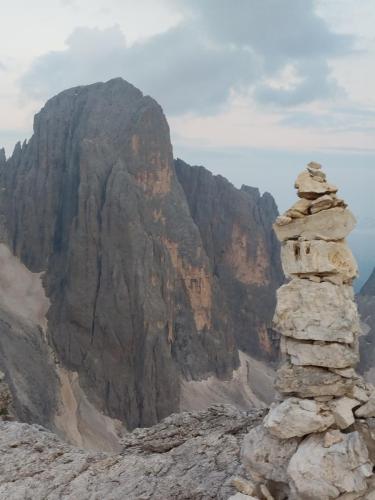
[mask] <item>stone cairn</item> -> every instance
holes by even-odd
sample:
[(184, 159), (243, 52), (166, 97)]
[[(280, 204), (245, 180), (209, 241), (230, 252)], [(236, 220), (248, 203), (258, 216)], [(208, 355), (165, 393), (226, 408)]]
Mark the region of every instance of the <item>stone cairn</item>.
[(276, 219), (274, 229), (281, 244), (281, 257), (284, 272), (289, 281), (278, 289), (274, 326), (281, 334), (281, 350), (283, 361), (277, 373), (275, 385), (279, 394), (277, 402), (273, 403), (261, 426), (254, 429), (246, 436), (242, 451), (243, 463), (257, 488), (253, 498), (306, 500), (353, 499), (375, 499), (375, 487), (373, 479), (373, 462), (375, 458), (375, 389), (364, 382), (354, 369), (359, 357), (358, 344), (360, 324), (351, 284), (358, 274), (357, 265), (345, 239), (355, 226), (355, 220), (344, 201), (337, 197), (337, 188), (326, 181), (326, 176), (319, 164), (311, 162), (295, 183), (299, 199), (287, 212)]

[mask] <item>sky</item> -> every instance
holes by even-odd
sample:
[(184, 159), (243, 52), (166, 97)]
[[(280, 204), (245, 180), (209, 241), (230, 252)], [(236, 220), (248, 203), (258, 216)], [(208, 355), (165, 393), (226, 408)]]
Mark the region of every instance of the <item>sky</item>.
[(358, 226), (350, 241), (360, 264), (361, 284), (375, 264), (375, 30), (375, 0), (32, 0), (1, 1), (2, 27), (0, 35), (0, 143), (10, 155), (15, 143), (31, 136), (33, 116), (48, 98), (66, 88), (121, 76), (155, 98), (162, 106), (168, 118), (175, 155), (190, 163), (204, 165), (212, 171), (225, 176), (237, 186), (248, 184), (273, 193), (281, 211), (286, 209), (295, 199), (293, 184), (296, 176), (310, 160), (322, 162), (330, 181), (337, 184), (358, 219)]

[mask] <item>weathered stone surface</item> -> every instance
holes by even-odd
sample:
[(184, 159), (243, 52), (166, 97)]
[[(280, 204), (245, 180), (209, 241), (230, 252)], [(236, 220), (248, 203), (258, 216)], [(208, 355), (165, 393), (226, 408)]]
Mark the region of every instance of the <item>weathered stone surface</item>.
[(255, 491), (256, 487), (255, 486), (252, 482), (241, 477), (234, 477), (231, 482), (237, 491), (245, 495), (252, 495)]
[(6, 375), (6, 380), (12, 395), (14, 413), (16, 418), (22, 421), (32, 423), (37, 422), (45, 426), (49, 425), (54, 431), (54, 415), (56, 408), (56, 399), (59, 389), (58, 378), (55, 371), (49, 348), (44, 340), (40, 327), (31, 323), (20, 316), (16, 316), (0, 304), (0, 366)]
[(292, 217), (284, 215), (281, 215), (276, 218), (275, 223), (276, 225), (281, 226), (289, 224), (292, 220)]
[(324, 438), (323, 445), (326, 449), (330, 447), (334, 444), (336, 444), (343, 441), (344, 437), (340, 430), (336, 429), (331, 429), (324, 433)]
[(361, 492), (367, 489), (366, 479), (372, 475), (372, 465), (369, 460), (368, 453), (365, 443), (357, 431), (342, 435), (343, 440), (328, 447), (324, 447), (324, 434), (313, 435), (305, 439), (291, 459), (288, 468), (288, 473), (296, 494), (296, 498), (314, 500), (327, 500), (339, 497), (340, 494)]
[(0, 371), (0, 420), (4, 420), (7, 419), (10, 413), (12, 400), (11, 393), (7, 384), (4, 379), (5, 379), (4, 373)]
[(316, 168), (307, 167), (307, 169), (311, 176), (317, 178), (318, 181), (322, 182), (326, 180), (326, 175), (322, 170), (314, 169)]
[(320, 239), (328, 241), (336, 241), (344, 239), (353, 229), (356, 221), (352, 213), (347, 209), (338, 207), (326, 210), (298, 219), (293, 219), (290, 223), (282, 225), (274, 224), (274, 229), (279, 241), (302, 238), (304, 240), (309, 240)]
[(309, 199), (313, 200), (325, 194), (336, 193), (338, 189), (334, 186), (325, 182), (323, 175), (319, 175), (319, 174), (315, 176), (308, 172), (304, 170), (297, 178), (295, 185), (298, 191), (298, 196), (302, 198)]
[(235, 343), (240, 350), (259, 359), (274, 361), (278, 356), (278, 343), (272, 340), (275, 336), (275, 332), (271, 331), (271, 316), (276, 304), (276, 289), (283, 281), (279, 252), (279, 244), (272, 228), (271, 222), (277, 214), (277, 208), (273, 198), (267, 193), (261, 195), (258, 189), (243, 185), (239, 190), (221, 176), (216, 176), (202, 167), (191, 167), (180, 160), (175, 160), (175, 167), (178, 179), (184, 191), (193, 221), (199, 230), (205, 252), (207, 255), (218, 286), (217, 296), (214, 302), (214, 313), (217, 322), (221, 318), (225, 321), (226, 337), (231, 333), (235, 339)]
[(347, 282), (351, 283), (353, 279), (357, 277), (358, 273), (358, 268), (354, 256), (345, 242), (330, 242), (314, 240), (315, 241), (288, 241), (283, 244), (281, 250), (281, 259), (284, 272), (287, 277), (292, 277), (296, 276), (303, 277), (307, 277), (310, 275), (316, 275), (323, 278), (330, 275), (338, 275), (341, 282)]
[(322, 165), (319, 163), (314, 161), (310, 161), (312, 162), (309, 162), (307, 166), (309, 170), (310, 169), (316, 170), (320, 170), (322, 169)]
[(239, 459), (244, 434), (260, 421), (260, 412), (241, 412), (224, 404), (203, 412), (175, 414), (150, 429), (138, 429), (125, 437), (121, 453), (101, 453), (87, 452), (63, 443), (54, 435), (38, 426), (9, 422), (0, 422), (0, 499), (94, 500), (116, 500), (161, 499), (166, 500), (211, 498), (226, 500), (236, 492), (231, 479), (244, 472)]
[(277, 292), (277, 305), (273, 321), (275, 329), (284, 335), (303, 340), (314, 340), (335, 341), (349, 343), (353, 342), (354, 336), (360, 333), (360, 327), (357, 308), (354, 302), (354, 296), (352, 288), (348, 286), (336, 286), (328, 282), (315, 283), (308, 280), (294, 279), (287, 284), (279, 288)]
[(345, 429), (354, 423), (354, 419), (353, 408), (357, 407), (360, 403), (357, 400), (346, 397), (335, 399), (328, 403), (328, 405), (333, 415), (335, 422), (340, 429)]
[(357, 296), (357, 302), (363, 326), (364, 335), (360, 337), (360, 364), (359, 368), (362, 374), (366, 374), (367, 378), (373, 383), (375, 383), (375, 371), (373, 371), (375, 355), (375, 268), (362, 288)]
[(309, 212), (312, 214), (316, 213), (322, 210), (325, 210), (331, 208), (335, 205), (335, 200), (329, 195), (324, 195), (312, 201), (310, 207)]
[(335, 420), (331, 412), (327, 411), (327, 407), (319, 404), (314, 400), (291, 397), (279, 404), (275, 403), (271, 406), (270, 410), (264, 421), (265, 428), (273, 435), (281, 439), (287, 439), (295, 437), (301, 437), (316, 432), (321, 432), (325, 430), (333, 424)]
[(360, 433), (366, 444), (371, 462), (375, 463), (375, 418), (356, 418), (353, 428)]
[(342, 369), (331, 369), (331, 371), (341, 376), (342, 377), (352, 379), (360, 380), (361, 378), (361, 376), (357, 374), (357, 373), (354, 368), (346, 368)]
[(299, 365), (308, 365), (331, 368), (344, 368), (354, 366), (358, 361), (358, 353), (352, 348), (343, 344), (335, 343), (320, 344), (316, 343), (309, 343), (287, 338), (286, 341), (286, 352), (290, 355), (292, 364)]
[(286, 214), (299, 212), (298, 213), (301, 215), (308, 215), (310, 206), (311, 205), (311, 201), (303, 199), (299, 199), (298, 201), (294, 203), (290, 209), (288, 210)]
[(295, 394), (300, 397), (338, 396), (342, 396), (352, 389), (354, 382), (352, 379), (344, 378), (326, 369), (312, 366), (297, 366), (289, 363), (285, 363), (278, 369), (275, 384), (276, 389), (282, 393), (287, 394)]
[(375, 395), (372, 395), (367, 402), (355, 411), (356, 418), (357, 417), (365, 417), (363, 418), (375, 417)]
[(288, 483), (288, 478), (286, 472), (287, 467), (291, 457), (296, 451), (301, 438), (293, 438), (286, 440), (281, 440), (271, 434), (261, 425), (251, 430), (244, 438), (241, 454), (243, 464), (251, 474), (252, 470), (262, 477), (272, 481)]
[(359, 387), (358, 385), (355, 385), (350, 392), (350, 395), (355, 399), (363, 403), (365, 403), (369, 400), (370, 396), (368, 393), (363, 387)]
[[(153, 424), (180, 407), (181, 379), (200, 380), (212, 376), (229, 379), (239, 364), (239, 348), (259, 359), (275, 360), (277, 356), (270, 318), (275, 304), (275, 290), (282, 280), (277, 243), (271, 225), (278, 212), (272, 196), (250, 188), (236, 189), (229, 182), (206, 171), (174, 161), (168, 125), (162, 110), (156, 102), (122, 79), (69, 89), (50, 99), (35, 118), (33, 138), (17, 147), (11, 158), (0, 162), (0, 238), (31, 272), (43, 274), (43, 284), (51, 304), (48, 313), (48, 344), (62, 367), (76, 373), (89, 401), (107, 416), (123, 421), (128, 428)], [(45, 376), (34, 401), (25, 400), (18, 414), (32, 414), (40, 392), (44, 392), (44, 417), (36, 421), (52, 428), (56, 377)], [(44, 364), (33, 361), (35, 351), (31, 346), (25, 364), (34, 363), (33, 374)], [(17, 339), (10, 338), (9, 352), (16, 349)], [(3, 219), (6, 223), (6, 231), (1, 230)]]

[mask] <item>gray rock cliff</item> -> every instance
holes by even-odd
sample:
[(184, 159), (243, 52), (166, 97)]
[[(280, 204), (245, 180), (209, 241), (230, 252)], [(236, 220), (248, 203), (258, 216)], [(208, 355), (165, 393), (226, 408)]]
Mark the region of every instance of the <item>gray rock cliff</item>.
[[(29, 347), (26, 334), (22, 334), (22, 349), (10, 345), (1, 348), (0, 363), (19, 404), (19, 418), (57, 428), (72, 441), (84, 446), (104, 430), (103, 443), (109, 431), (112, 440), (121, 424), (130, 428), (152, 425), (181, 407), (182, 383), (203, 381), (209, 378), (226, 383), (240, 367), (240, 351), (259, 360), (274, 360), (276, 356), (271, 325), (275, 294), (281, 278), (277, 246), (270, 227), (277, 211), (271, 195), (261, 195), (252, 188), (236, 189), (226, 181), (178, 162), (175, 169), (167, 122), (161, 108), (156, 102), (122, 79), (115, 79), (108, 82), (70, 89), (49, 100), (35, 118), (33, 135), (29, 142), (19, 143), (8, 161), (0, 155), (0, 240), (6, 262), (20, 276), (9, 300), (0, 305), (5, 314), (12, 315), (20, 332), (27, 324), (31, 331)], [(16, 378), (26, 387), (30, 371), (26, 365), (15, 368), (11, 350), (18, 350), (17, 356), (35, 360), (35, 383), (44, 393), (44, 401), (22, 404), (25, 399)], [(21, 311), (17, 306), (31, 296), (33, 302)], [(22, 286), (29, 282), (30, 293)]]

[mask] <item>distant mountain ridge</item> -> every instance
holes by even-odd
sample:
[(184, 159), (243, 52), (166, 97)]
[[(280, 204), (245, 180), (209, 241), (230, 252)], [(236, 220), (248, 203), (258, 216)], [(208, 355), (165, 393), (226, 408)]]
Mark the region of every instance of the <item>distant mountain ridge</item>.
[(366, 281), (357, 297), (358, 308), (363, 324), (363, 334), (360, 338), (360, 357), (361, 361), (360, 366), (361, 371), (366, 374), (367, 377), (371, 383), (375, 383), (375, 330), (375, 267), (374, 269), (367, 281)]
[[(40, 422), (82, 446), (114, 447), (119, 429), (151, 425), (185, 405), (207, 390), (208, 379), (223, 396), (249, 406), (267, 393), (261, 365), (252, 365), (252, 360), (275, 361), (277, 357), (277, 338), (271, 328), (275, 292), (282, 280), (278, 245), (273, 235), (272, 224), (277, 215), (277, 208), (271, 195), (246, 187), (238, 190), (223, 178), (173, 159), (168, 126), (161, 108), (156, 102), (122, 79), (115, 79), (108, 82), (70, 89), (51, 99), (35, 117), (34, 134), (28, 143), (18, 144), (11, 158), (0, 155), (0, 237), (4, 258), (4, 270), (12, 268), (19, 278), (13, 296), (31, 297), (30, 306), (20, 315), (16, 301), (0, 302), (0, 330), (14, 331), (17, 323), (23, 333), (17, 336), (19, 358), (16, 364), (10, 353), (14, 347), (11, 332), (0, 346), (0, 365), (12, 390), (17, 413), (22, 420)], [(31, 386), (45, 395), (31, 410)], [(31, 379), (22, 358), (38, 359)], [(246, 386), (237, 393), (229, 383), (235, 374)], [(247, 387), (253, 380), (254, 397)], [(29, 282), (31, 287), (25, 291), (22, 284)], [(6, 272), (1, 278), (6, 289)]]

